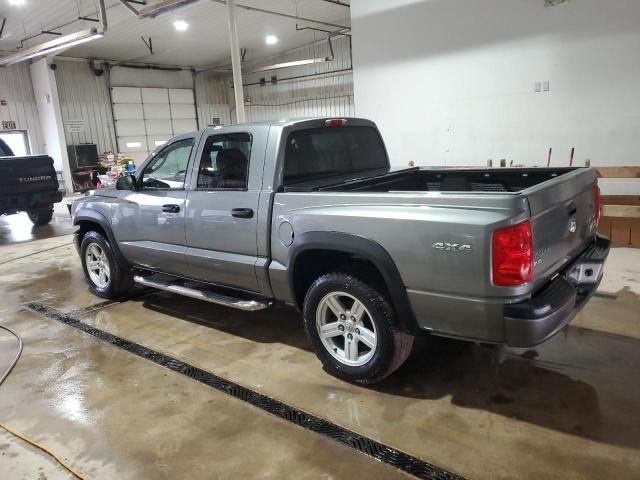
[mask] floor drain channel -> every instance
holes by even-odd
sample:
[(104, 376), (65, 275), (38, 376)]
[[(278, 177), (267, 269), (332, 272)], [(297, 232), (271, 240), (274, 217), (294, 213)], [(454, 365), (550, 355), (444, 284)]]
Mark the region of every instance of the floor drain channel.
[(344, 428), (329, 421), (303, 411), (260, 393), (204, 370), (134, 342), (122, 338), (94, 327), (79, 320), (72, 314), (62, 312), (38, 302), (32, 302), (24, 305), (29, 309), (93, 336), (110, 344), (176, 372), (189, 377), (199, 382), (250, 404), (289, 422), (330, 438), (389, 465), (393, 466), (418, 478), (436, 480), (463, 480), (463, 477), (367, 437)]

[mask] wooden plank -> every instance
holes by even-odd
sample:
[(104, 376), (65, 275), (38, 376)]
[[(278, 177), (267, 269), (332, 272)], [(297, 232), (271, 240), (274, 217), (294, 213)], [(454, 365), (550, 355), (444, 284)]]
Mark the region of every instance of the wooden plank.
[(602, 205), (640, 205), (640, 196), (628, 195), (603, 195), (601, 198)]
[(640, 220), (636, 220), (631, 223), (631, 225), (630, 246), (640, 248)]
[(640, 178), (640, 167), (630, 166), (623, 166), (619, 167), (596, 167), (597, 170), (600, 177), (607, 178)]
[(612, 222), (612, 229), (611, 240), (614, 245), (619, 246), (629, 246), (631, 241), (631, 229), (629, 223), (625, 220), (620, 219)]
[(601, 212), (602, 210), (602, 216), (611, 217), (634, 218), (640, 218), (640, 206), (626, 205), (602, 205)]

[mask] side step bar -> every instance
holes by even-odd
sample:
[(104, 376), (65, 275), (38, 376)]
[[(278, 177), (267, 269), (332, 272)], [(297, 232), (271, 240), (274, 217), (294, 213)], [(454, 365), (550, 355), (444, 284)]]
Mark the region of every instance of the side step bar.
[(175, 284), (160, 281), (137, 275), (133, 279), (135, 283), (145, 286), (154, 288), (185, 296), (196, 299), (245, 311), (258, 311), (268, 308), (269, 304), (261, 301), (240, 299), (212, 292), (194, 289)]

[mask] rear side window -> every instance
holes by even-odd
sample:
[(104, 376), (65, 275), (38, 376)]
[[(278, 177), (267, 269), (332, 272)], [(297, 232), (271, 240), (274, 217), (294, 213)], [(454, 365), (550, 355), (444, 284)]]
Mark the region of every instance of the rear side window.
[(209, 136), (205, 143), (198, 171), (197, 188), (211, 190), (241, 190), (247, 188), (248, 170), (252, 139), (250, 133), (230, 133), (226, 134), (217, 134)]
[(359, 126), (336, 126), (301, 130), (291, 133), (287, 140), (285, 155), (284, 176), (284, 184), (288, 185), (300, 182), (388, 167), (388, 162), (385, 149), (381, 138), (377, 130), (371, 127)]

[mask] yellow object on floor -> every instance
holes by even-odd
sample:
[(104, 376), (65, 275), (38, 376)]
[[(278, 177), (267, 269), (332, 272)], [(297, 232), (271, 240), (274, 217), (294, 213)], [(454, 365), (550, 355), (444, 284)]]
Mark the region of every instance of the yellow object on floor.
[(0, 426), (9, 433), (15, 436), (46, 453), (55, 459), (59, 464), (76, 477), (81, 480), (89, 480), (69, 465), (58, 455), (46, 447), (31, 439), (25, 435), (17, 432), (13, 430), (2, 422), (0, 422)]

